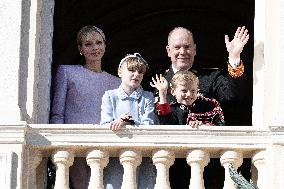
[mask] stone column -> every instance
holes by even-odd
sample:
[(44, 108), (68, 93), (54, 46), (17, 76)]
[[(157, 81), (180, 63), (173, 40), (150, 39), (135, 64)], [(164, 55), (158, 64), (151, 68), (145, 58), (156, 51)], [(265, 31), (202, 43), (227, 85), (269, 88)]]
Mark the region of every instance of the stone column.
[(200, 150), (193, 150), (189, 152), (188, 153), (187, 158), (187, 162), (191, 167), (191, 176), (189, 189), (204, 189), (204, 182), (203, 175), (204, 167), (209, 163), (210, 159), (210, 155), (206, 151)]
[(154, 153), (152, 159), (153, 159), (153, 163), (156, 167), (157, 171), (157, 175), (156, 180), (155, 189), (170, 189), (169, 174), (169, 168), (174, 162), (175, 157), (173, 153), (169, 151), (163, 150), (159, 150)]
[[(284, 185), (284, 181), (283, 177), (284, 173), (284, 148), (282, 135), (281, 138), (282, 143), (280, 146), (280, 135), (278, 140), (272, 140), (274, 141), (270, 145), (266, 147), (265, 163), (266, 170), (265, 168), (266, 174), (266, 189), (282, 189)], [(274, 134), (274, 138), (277, 134), (275, 132), (272, 136), (272, 138)]]
[(122, 184), (121, 189), (137, 189), (136, 176), (136, 169), (138, 165), (140, 165), (142, 160), (141, 153), (137, 151), (131, 150), (125, 150), (121, 152), (120, 153), (120, 162), (123, 166), (124, 169), (123, 180)]
[(29, 157), (28, 172), (29, 174), (27, 178), (28, 178), (28, 188), (31, 189), (37, 189), (37, 181), (36, 176), (37, 178), (37, 174), (36, 170), (42, 159), (42, 156), (40, 152), (32, 150), (31, 149), (29, 153)]
[(221, 156), (220, 160), (221, 164), (225, 169), (225, 178), (224, 185), (223, 189), (236, 189), (235, 184), (234, 186), (234, 181), (230, 178), (229, 169), (228, 167), (231, 162), (235, 168), (236, 169), (241, 165), (243, 161), (243, 157), (242, 153), (241, 153), (237, 151), (225, 151)]
[[(254, 32), (253, 36), (254, 40), (254, 46), (253, 69), (253, 94), (258, 94), (253, 96), (252, 117), (252, 122), (254, 127), (264, 127), (264, 92), (265, 94), (264, 87), (264, 77), (265, 69), (264, 55), (265, 29), (265, 13), (264, 15), (265, 9), (265, 1), (267, 0), (259, 0), (255, 1), (255, 11), (254, 28)], [(248, 40), (252, 40), (252, 31), (249, 31), (250, 35), (250, 39)], [(251, 64), (248, 62), (246, 62), (246, 64)]]
[(264, 189), (266, 188), (265, 183), (266, 178), (265, 163), (265, 151), (262, 151), (255, 153), (253, 157), (252, 158), (252, 162), (257, 169), (258, 174), (257, 179), (258, 177), (257, 181), (257, 185), (259, 189)]
[(20, 81), (19, 79), (21, 58), (22, 58), (20, 53), (21, 49), (22, 21), (22, 15), (24, 19), (25, 18), (22, 14), (22, 1), (0, 0), (0, 11), (1, 9), (0, 18), (0, 40), (1, 44), (0, 53), (1, 60), (0, 79), (1, 82), (0, 87), (1, 94), (0, 95), (0, 123), (16, 123), (21, 121), (20, 108), (19, 109), (20, 90), (19, 92), (20, 84), (19, 86)]
[(101, 150), (93, 150), (87, 154), (87, 163), (91, 168), (91, 175), (89, 184), (88, 189), (104, 189), (103, 180), (103, 171), (104, 167), (108, 164), (109, 160), (108, 157), (108, 153)]
[(52, 160), (56, 167), (56, 176), (55, 185), (54, 189), (69, 189), (69, 167), (73, 164), (74, 158), (74, 156), (72, 152), (62, 150), (60, 151), (61, 150), (57, 151), (53, 154)]
[(284, 122), (284, 100), (283, 96), (284, 92), (284, 84), (283, 86), (284, 79), (283, 75), (284, 71), (284, 57), (283, 53), (284, 49), (284, 0), (280, 0), (270, 1), (266, 0), (265, 7), (265, 12), (261, 13), (265, 16), (265, 33), (264, 56), (264, 96), (265, 102), (262, 110), (263, 112), (263, 119), (266, 126), (283, 126)]

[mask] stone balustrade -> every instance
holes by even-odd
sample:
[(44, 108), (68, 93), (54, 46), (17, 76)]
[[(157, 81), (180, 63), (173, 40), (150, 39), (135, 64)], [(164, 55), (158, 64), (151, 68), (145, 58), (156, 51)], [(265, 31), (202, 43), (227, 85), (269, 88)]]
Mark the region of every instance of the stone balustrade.
[[(284, 129), (281, 127), (272, 127), (268, 129), (261, 129), (253, 127), (214, 127), (202, 126), (198, 129), (193, 129), (186, 126), (129, 126), (122, 130), (117, 132), (112, 132), (107, 126), (91, 125), (24, 125), (10, 127), (10, 130), (0, 130), (0, 147), (8, 145), (10, 149), (0, 151), (3, 154), (13, 151), (13, 146), (21, 146), (20, 150), (14, 150), (18, 158), (17, 165), (13, 165), (11, 172), (16, 171), (17, 178), (16, 183), (22, 183), (22, 188), (43, 188), (44, 183), (37, 180), (46, 169), (39, 169), (38, 165), (43, 164), (47, 157), (51, 157), (53, 162), (56, 167), (56, 174), (55, 189), (69, 189), (69, 168), (73, 163), (75, 157), (85, 157), (87, 163), (91, 169), (91, 174), (88, 189), (103, 189), (103, 171), (109, 161), (109, 157), (118, 157), (121, 165), (123, 166), (124, 172), (121, 189), (137, 189), (136, 171), (142, 160), (142, 157), (151, 157), (153, 165), (156, 167), (157, 172), (155, 189), (170, 189), (169, 174), (169, 169), (173, 164), (176, 158), (185, 158), (187, 163), (191, 168), (190, 189), (204, 189), (204, 180), (203, 175), (204, 169), (210, 161), (210, 158), (219, 158), (221, 164), (224, 168), (225, 175), (223, 189), (235, 189), (234, 184), (229, 175), (228, 167), (231, 162), (236, 168), (242, 165), (243, 158), (250, 158), (257, 171), (252, 176), (260, 189), (265, 189), (268, 185), (275, 186), (270, 188), (278, 189), (282, 181), (277, 182), (270, 176), (277, 175), (277, 178), (281, 178), (278, 174), (284, 175), (283, 167), (284, 163)], [(21, 167), (21, 169), (12, 170), (16, 166)], [(273, 160), (277, 159), (279, 162), (273, 162), (269, 160)]]

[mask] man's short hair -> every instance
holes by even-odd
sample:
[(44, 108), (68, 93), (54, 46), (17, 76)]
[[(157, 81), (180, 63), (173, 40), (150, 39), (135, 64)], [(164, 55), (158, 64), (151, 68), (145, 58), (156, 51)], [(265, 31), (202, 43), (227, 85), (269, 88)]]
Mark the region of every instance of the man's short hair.
[(178, 30), (185, 30), (188, 34), (188, 36), (189, 34), (192, 38), (194, 42), (194, 37), (192, 31), (184, 27), (179, 27), (181, 26), (177, 27), (176, 27), (169, 32), (168, 37), (168, 45), (170, 40), (170, 39), (173, 33)]

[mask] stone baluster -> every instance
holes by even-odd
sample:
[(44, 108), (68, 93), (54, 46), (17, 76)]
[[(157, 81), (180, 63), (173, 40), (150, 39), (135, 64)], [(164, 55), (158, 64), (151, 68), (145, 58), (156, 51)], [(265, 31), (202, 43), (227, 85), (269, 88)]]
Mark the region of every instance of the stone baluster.
[(108, 153), (104, 151), (100, 150), (93, 150), (87, 154), (87, 159), (86, 157), (87, 163), (91, 169), (91, 175), (89, 184), (88, 189), (104, 189), (103, 180), (103, 171), (104, 167), (108, 164), (109, 160), (108, 157)]
[(153, 162), (153, 163), (156, 167), (157, 171), (156, 183), (154, 188), (157, 189), (170, 189), (169, 174), (169, 168), (174, 162), (175, 157), (173, 153), (169, 151), (163, 150), (159, 150), (154, 153), (152, 158)]
[(210, 154), (202, 150), (193, 150), (189, 152), (187, 156), (187, 162), (191, 167), (191, 176), (189, 189), (204, 189), (204, 182), (203, 175), (204, 167), (208, 164), (210, 160)]
[(266, 181), (265, 183), (266, 176), (265, 167), (266, 169), (265, 164), (265, 151), (262, 151), (255, 153), (253, 157), (252, 158), (252, 162), (257, 169), (258, 174), (257, 177), (258, 178), (257, 181), (257, 185), (259, 189), (263, 189), (268, 188), (265, 185)]
[(37, 174), (36, 170), (38, 166), (42, 160), (42, 154), (39, 152), (34, 150), (30, 150), (29, 153), (29, 163), (28, 165), (29, 169), (28, 184), (28, 188), (32, 189), (36, 189), (37, 187)]
[(131, 150), (125, 150), (121, 152), (120, 153), (120, 162), (123, 166), (124, 169), (123, 180), (122, 184), (121, 189), (137, 189), (136, 176), (136, 169), (138, 165), (140, 165), (142, 160), (141, 153), (137, 151)]
[(69, 167), (73, 164), (74, 158), (74, 157), (73, 153), (69, 151), (59, 150), (53, 154), (52, 160), (56, 167), (56, 174), (55, 185), (54, 189), (69, 189)]
[(225, 169), (225, 178), (224, 185), (223, 189), (236, 189), (235, 184), (234, 186), (234, 182), (230, 177), (229, 168), (228, 168), (230, 163), (232, 163), (235, 169), (236, 169), (242, 164), (243, 160), (243, 158), (242, 153), (235, 151), (225, 151), (221, 156), (220, 160), (221, 164)]

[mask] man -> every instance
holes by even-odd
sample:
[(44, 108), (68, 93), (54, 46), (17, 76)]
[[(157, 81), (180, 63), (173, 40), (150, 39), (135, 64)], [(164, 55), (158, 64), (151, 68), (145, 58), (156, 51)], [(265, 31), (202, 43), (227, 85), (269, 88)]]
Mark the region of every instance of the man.
[[(249, 37), (248, 30), (243, 27), (238, 27), (233, 40), (229, 42), (229, 37), (225, 34), (225, 42), (229, 55), (228, 66), (228, 70), (229, 74), (225, 74), (219, 70), (210, 71), (198, 70), (197, 72), (200, 82), (200, 93), (206, 97), (213, 98), (217, 99), (221, 104), (230, 101), (234, 101), (238, 99), (243, 91), (243, 83), (245, 79), (244, 74), (244, 65), (240, 59), (240, 55), (245, 45), (248, 41)], [(192, 68), (194, 60), (196, 53), (196, 45), (194, 41), (193, 35), (191, 31), (185, 28), (181, 27), (176, 27), (169, 33), (168, 38), (168, 44), (166, 47), (167, 53), (171, 60), (171, 65), (170, 69), (165, 72), (165, 77), (169, 83), (175, 73), (180, 70), (184, 71)]]
[[(229, 38), (226, 34), (225, 39), (226, 48), (229, 54), (228, 61), (228, 72), (224, 72), (220, 70), (209, 70), (199, 69), (195, 72), (198, 76), (200, 82), (199, 86), (200, 90), (199, 92), (206, 97), (217, 99), (222, 105), (233, 102), (235, 103), (244, 97), (246, 77), (244, 73), (244, 65), (240, 59), (240, 55), (249, 38), (248, 30), (244, 27), (238, 27), (235, 33), (233, 40), (229, 42)], [(180, 27), (176, 27), (168, 34), (168, 44), (166, 48), (168, 56), (171, 60), (171, 66), (164, 75), (167, 81), (170, 82), (174, 74), (178, 71), (182, 71), (191, 69), (194, 63), (194, 59), (197, 52), (192, 32), (186, 28)], [(190, 176), (190, 167), (186, 164), (185, 159), (176, 159), (174, 164), (170, 169), (170, 181), (172, 189), (179, 189), (188, 188)], [(223, 183), (224, 170), (220, 164), (219, 159), (212, 159), (206, 168), (205, 175), (205, 188), (221, 188)], [(170, 101), (174, 100), (174, 98), (168, 94)]]

